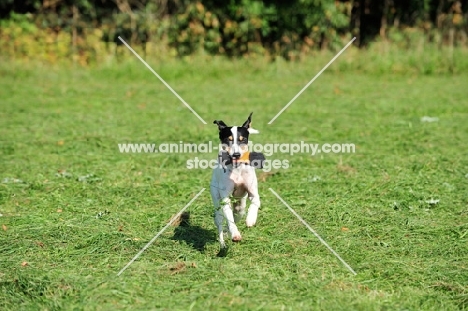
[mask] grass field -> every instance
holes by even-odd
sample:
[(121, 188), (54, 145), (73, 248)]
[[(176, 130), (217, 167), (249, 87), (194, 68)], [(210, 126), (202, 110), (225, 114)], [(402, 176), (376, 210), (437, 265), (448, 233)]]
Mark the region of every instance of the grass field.
[[(0, 227), (0, 310), (453, 310), (468, 310), (468, 103), (467, 74), (450, 75), (372, 74), (330, 68), (270, 126), (266, 124), (326, 63), (320, 60), (309, 64), (258, 64), (244, 60), (231, 63), (215, 60), (207, 62), (152, 64), (154, 69), (209, 123), (205, 126), (138, 61), (95, 69), (0, 65)], [(290, 155), (277, 153), (268, 159), (290, 160), (291, 168), (258, 173), (262, 206), (256, 227), (248, 229), (241, 223), (242, 243), (230, 243), (226, 257), (218, 257), (219, 246), (212, 220), (212, 205), (208, 190), (211, 170), (186, 170), (186, 160), (196, 157), (213, 160), (214, 154), (123, 154), (118, 151), (117, 143), (217, 142), (217, 129), (212, 120), (221, 119), (230, 124), (240, 125), (253, 110), (253, 126), (262, 133), (251, 138), (257, 143), (355, 143), (355, 154)], [(189, 208), (190, 225), (171, 227), (118, 278), (116, 273), (203, 188), (208, 188)], [(267, 189), (272, 188), (314, 228), (358, 273), (354, 277)], [(438, 117), (438, 122), (421, 122), (423, 116)]]

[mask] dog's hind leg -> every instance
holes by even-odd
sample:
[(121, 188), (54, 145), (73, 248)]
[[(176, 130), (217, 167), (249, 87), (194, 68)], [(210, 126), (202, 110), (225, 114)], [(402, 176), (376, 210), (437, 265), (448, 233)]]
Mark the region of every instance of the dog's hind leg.
[(242, 198), (237, 199), (234, 205), (234, 217), (235, 223), (237, 223), (245, 216), (245, 212), (247, 197), (248, 196), (247, 193), (246, 194), (241, 197)]

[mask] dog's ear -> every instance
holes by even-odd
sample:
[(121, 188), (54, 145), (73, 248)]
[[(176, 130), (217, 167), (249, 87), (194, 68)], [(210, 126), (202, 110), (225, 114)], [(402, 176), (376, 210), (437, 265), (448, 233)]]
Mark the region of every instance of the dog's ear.
[(253, 112), (251, 112), (248, 118), (245, 122), (242, 127), (243, 127), (247, 128), (249, 133), (252, 134), (258, 134), (259, 132), (259, 131), (251, 127), (251, 119)]
[(253, 112), (251, 112), (248, 118), (244, 123), (242, 126), (242, 127), (249, 128), (250, 128), (251, 123), (251, 119)]
[(217, 124), (218, 126), (219, 131), (220, 131), (227, 127), (227, 125), (221, 120), (217, 121), (219, 120), (215, 120), (213, 123), (213, 124)]

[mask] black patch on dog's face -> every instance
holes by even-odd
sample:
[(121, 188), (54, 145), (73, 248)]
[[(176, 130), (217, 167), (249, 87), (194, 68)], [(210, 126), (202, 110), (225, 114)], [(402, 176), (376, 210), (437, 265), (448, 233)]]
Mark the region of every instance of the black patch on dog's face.
[(252, 113), (251, 112), (249, 116), (242, 126), (228, 126), (221, 120), (216, 120), (212, 123), (217, 124), (219, 132), (219, 138), (223, 146), (223, 150), (227, 152), (231, 155), (238, 154), (242, 154), (248, 151), (249, 127), (250, 129)]
[(222, 144), (229, 146), (233, 144), (235, 142), (240, 145), (248, 143), (249, 135), (248, 129), (243, 127), (237, 127), (237, 137), (234, 137), (232, 130), (233, 127), (226, 127), (219, 131), (219, 138)]
[[(232, 127), (228, 127), (222, 120), (214, 120), (213, 123), (217, 125), (219, 130), (220, 136), (220, 140), (224, 140), (222, 139), (230, 132), (232, 132)], [(251, 124), (251, 120), (253, 112), (251, 112), (247, 119), (241, 127), (237, 127), (238, 129), (243, 128), (247, 131), (241, 130), (242, 135), (246, 137), (248, 137), (248, 128), (249, 130)], [(223, 134), (220, 133), (224, 132), (223, 133)]]

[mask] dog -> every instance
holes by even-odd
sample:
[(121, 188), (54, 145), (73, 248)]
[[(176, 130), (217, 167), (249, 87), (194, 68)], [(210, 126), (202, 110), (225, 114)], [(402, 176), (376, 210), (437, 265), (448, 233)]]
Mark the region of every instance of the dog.
[(210, 185), (210, 191), (215, 209), (214, 218), (214, 222), (217, 228), (219, 236), (219, 240), (221, 248), (226, 248), (223, 232), (223, 227), (224, 219), (226, 219), (229, 233), (233, 242), (238, 242), (243, 239), (236, 224), (245, 216), (245, 210), (248, 197), (250, 200), (250, 205), (248, 209), (246, 220), (246, 226), (251, 227), (256, 224), (258, 212), (261, 205), (258, 189), (258, 184), (255, 169), (263, 167), (264, 157), (262, 153), (257, 153), (249, 152), (248, 148), (249, 134), (260, 133), (251, 127), (251, 122), (252, 112), (242, 126), (227, 126), (222, 120), (212, 122), (218, 126), (219, 133), (219, 137), (222, 147), (218, 155), (218, 166), (214, 168)]

